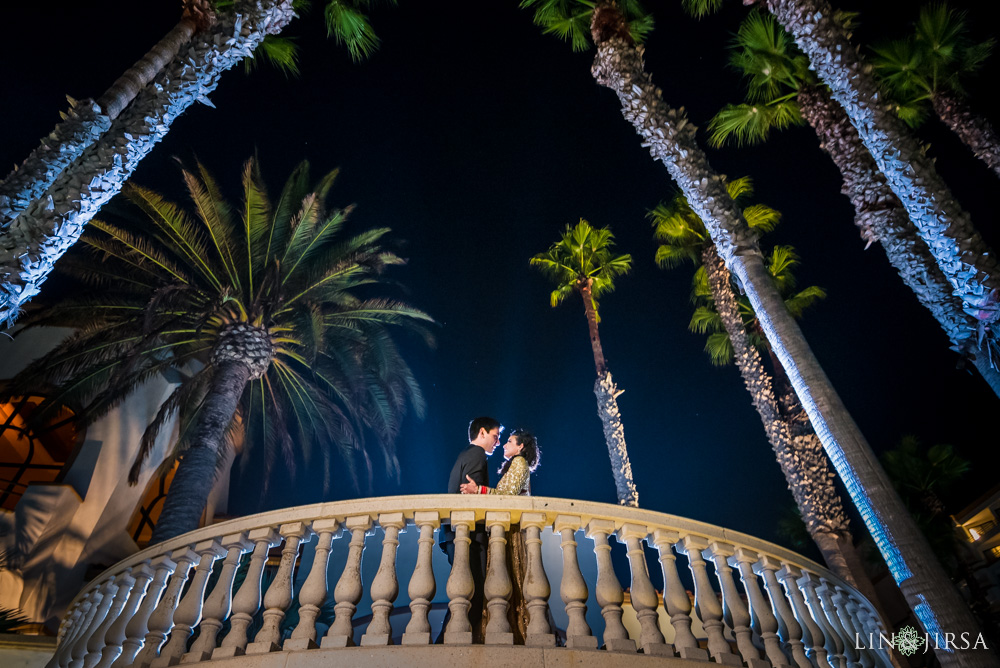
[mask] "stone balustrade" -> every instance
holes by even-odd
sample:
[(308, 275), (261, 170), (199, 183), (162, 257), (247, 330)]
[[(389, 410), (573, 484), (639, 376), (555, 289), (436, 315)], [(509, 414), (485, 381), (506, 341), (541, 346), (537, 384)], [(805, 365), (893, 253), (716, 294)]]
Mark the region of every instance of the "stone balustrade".
[[(392, 652), (376, 664), (441, 664), (457, 649), (475, 651), (474, 634), (484, 650), (525, 652), (522, 665), (561, 665), (575, 651), (574, 661), (600, 661), (602, 666), (709, 661), (730, 666), (817, 668), (890, 668), (889, 656), (869, 643), (887, 632), (873, 606), (852, 587), (816, 563), (776, 545), (734, 531), (675, 516), (612, 505), (542, 497), (425, 495), (362, 499), (303, 506), (249, 516), (210, 526), (149, 548), (107, 570), (80, 592), (64, 615), (50, 668), (162, 667), (185, 663), (244, 661), (247, 654), (275, 658), (274, 666), (359, 664), (373, 652)], [(487, 624), (480, 640), (469, 622), (473, 583), (468, 550), (474, 530), (488, 535), (489, 564), (484, 585)], [(525, 575), (519, 587), (528, 619), (524, 634), (515, 634), (507, 615), (514, 589), (505, 546), (513, 530), (523, 535)], [(453, 567), (437, 547), (435, 533), (444, 521), (456, 532)], [(633, 629), (623, 623), (624, 590), (619, 574), (628, 573)], [(439, 620), (446, 602), (449, 618)], [(438, 591), (448, 598), (434, 603)]]

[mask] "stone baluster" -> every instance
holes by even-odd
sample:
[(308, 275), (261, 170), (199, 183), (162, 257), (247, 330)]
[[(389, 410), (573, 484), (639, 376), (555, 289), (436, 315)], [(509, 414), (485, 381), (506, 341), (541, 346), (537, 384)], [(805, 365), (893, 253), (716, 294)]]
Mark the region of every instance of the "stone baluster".
[(836, 668), (847, 668), (847, 660), (844, 653), (845, 649), (840, 635), (835, 632), (824, 610), (822, 602), (816, 590), (820, 583), (819, 579), (814, 575), (803, 571), (797, 582), (812, 617), (821, 628), (828, 662)]
[(587, 524), (586, 535), (594, 541), (594, 549), (598, 570), (595, 592), (598, 605), (601, 607), (601, 613), (605, 621), (604, 645), (607, 650), (619, 652), (636, 652), (636, 642), (630, 638), (622, 622), (624, 593), (613, 567), (611, 556), (611, 547), (607, 537), (615, 531), (614, 522), (610, 520), (596, 519)]
[(282, 646), (283, 650), (304, 650), (318, 647), (316, 641), (317, 635), (316, 620), (327, 597), (328, 591), (327, 575), (333, 538), (340, 526), (336, 519), (331, 518), (313, 521), (311, 529), (318, 536), (313, 561), (308, 575), (299, 592), (299, 621), (290, 638), (284, 641)]
[(529, 615), (525, 641), (527, 646), (544, 647), (555, 647), (555, 636), (550, 627), (548, 616), (549, 612), (548, 601), (551, 591), (550, 584), (545, 572), (542, 560), (541, 541), (541, 531), (547, 524), (545, 513), (532, 513), (526, 512), (521, 514), (520, 525), (525, 534), (527, 561), (524, 585), (522, 589)]
[(428, 619), (428, 614), (436, 589), (432, 561), (434, 545), (434, 530), (440, 526), (440, 519), (437, 511), (415, 511), (413, 521), (419, 529), (418, 550), (417, 561), (408, 586), (408, 594), (411, 600), (410, 606), (411, 616), (402, 638), (402, 645), (428, 645), (431, 639), (431, 629)]
[(567, 647), (574, 649), (596, 649), (597, 641), (586, 621), (586, 601), (590, 592), (580, 570), (577, 553), (576, 531), (582, 527), (581, 517), (560, 515), (555, 518), (555, 531), (561, 535), (561, 547), (563, 559), (563, 572), (560, 588), (560, 594), (568, 617), (567, 634)]
[(95, 600), (88, 613), (82, 632), (77, 635), (70, 653), (69, 668), (83, 668), (85, 657), (88, 651), (88, 645), (92, 636), (96, 634), (97, 630), (102, 624), (112, 604), (118, 587), (112, 577), (101, 584), (95, 596)]
[(189, 651), (182, 659), (182, 663), (199, 662), (209, 660), (217, 646), (218, 633), (231, 610), (232, 602), (232, 587), (242, 554), (252, 548), (253, 544), (244, 533), (236, 533), (222, 537), (221, 546), (227, 552), (216, 583), (204, 604), (202, 612), (203, 617), (199, 627), (199, 635)]
[(151, 663), (152, 668), (161, 668), (178, 664), (186, 649), (188, 641), (201, 620), (206, 588), (208, 580), (216, 560), (227, 553), (215, 538), (197, 543), (193, 549), (198, 555), (198, 563), (191, 581), (173, 614), (173, 625), (168, 642), (160, 652), (160, 656)]
[(118, 619), (128, 600), (130, 592), (135, 584), (135, 580), (131, 575), (131, 568), (126, 568), (115, 580), (115, 592), (102, 623), (91, 636), (87, 644), (87, 651), (83, 663), (83, 668), (93, 668), (102, 660), (102, 653), (107, 643), (107, 638), (110, 628)]
[(673, 647), (666, 642), (658, 624), (658, 597), (650, 579), (643, 546), (643, 542), (649, 534), (648, 526), (633, 524), (624, 524), (618, 532), (619, 541), (626, 544), (631, 573), (630, 593), (632, 606), (636, 612), (640, 627), (640, 646), (645, 655), (674, 656)]
[(858, 601), (852, 597), (848, 600), (848, 609), (853, 610), (864, 632), (868, 634), (868, 649), (877, 664), (882, 668), (893, 668), (887, 647), (881, 644), (879, 640), (881, 630), (878, 625), (874, 611), (866, 600)]
[(113, 664), (111, 668), (128, 668), (136, 664), (137, 655), (143, 647), (146, 635), (149, 630), (149, 621), (156, 608), (167, 585), (167, 581), (174, 572), (178, 565), (165, 554), (152, 560), (149, 566), (154, 572), (153, 578), (148, 587), (146, 594), (142, 599), (138, 609), (126, 626), (125, 631), (126, 638), (122, 644), (122, 651)]
[(389, 617), (399, 590), (398, 580), (396, 572), (396, 558), (398, 543), (398, 534), (404, 529), (405, 521), (401, 512), (380, 514), (378, 520), (384, 532), (381, 557), (379, 567), (372, 581), (370, 592), (372, 599), (372, 619), (361, 639), (362, 646), (383, 645), (392, 645), (392, 630)]
[(484, 586), (484, 594), (487, 610), (487, 624), (485, 630), (485, 643), (491, 645), (513, 645), (513, 635), (507, 616), (509, 602), (512, 592), (512, 583), (507, 568), (505, 550), (507, 542), (506, 533), (510, 528), (510, 513), (506, 511), (487, 511), (486, 516), (486, 526), (489, 533), (489, 553), (488, 566)]
[(757, 649), (753, 643), (749, 612), (735, 585), (728, 559), (734, 554), (734, 547), (727, 543), (713, 541), (703, 552), (703, 557), (712, 560), (716, 568), (716, 574), (721, 586), (722, 596), (722, 603), (725, 619), (729, 622), (739, 651), (747, 668), (762, 668), (766, 665), (761, 660)]
[(70, 617), (70, 623), (64, 633), (56, 652), (46, 665), (46, 668), (65, 668), (72, 659), (72, 652), (75, 642), (83, 631), (86, 618), (93, 604), (93, 597), (97, 591), (95, 587), (79, 598)]
[(749, 603), (751, 618), (751, 628), (760, 638), (764, 646), (765, 656), (772, 666), (777, 667), (791, 665), (781, 649), (781, 640), (778, 634), (779, 624), (770, 604), (763, 595), (753, 566), (760, 558), (757, 553), (746, 548), (737, 547), (728, 563), (738, 569)]
[(365, 543), (366, 532), (373, 526), (369, 515), (348, 516), (344, 523), (345, 529), (351, 533), (347, 559), (344, 569), (334, 589), (335, 611), (335, 618), (321, 644), (322, 648), (353, 646), (353, 616), (363, 593), (363, 586), (361, 572), (361, 564)]
[(687, 592), (680, 579), (673, 547), (680, 539), (678, 532), (661, 529), (655, 529), (653, 535), (655, 545), (658, 551), (664, 583), (664, 603), (674, 630), (674, 650), (682, 659), (697, 660), (709, 660), (707, 651), (699, 647), (698, 642), (691, 631), (692, 620), (690, 616), (691, 604)]
[(76, 599), (69, 607), (65, 613), (60, 623), (56, 636), (57, 648), (55, 653), (46, 666), (52, 666), (57, 665), (56, 658), (65, 646), (67, 639), (73, 630), (80, 615), (80, 607), (83, 599)]
[(148, 628), (143, 647), (135, 659), (134, 665), (141, 667), (150, 665), (157, 657), (173, 626), (173, 616), (189, 576), (192, 565), (199, 559), (199, 555), (187, 546), (173, 551), (170, 556), (177, 566), (160, 600), (148, 620)]
[(874, 668), (875, 664), (873, 656), (867, 651), (868, 647), (866, 643), (866, 631), (856, 622), (856, 618), (848, 606), (848, 596), (844, 589), (824, 580), (826, 586), (830, 593), (830, 597), (839, 620), (845, 634), (845, 642), (851, 644), (858, 657), (858, 662), (865, 668)]
[(803, 628), (796, 619), (795, 614), (779, 582), (777, 574), (782, 565), (767, 555), (761, 555), (759, 560), (753, 564), (753, 571), (763, 578), (765, 588), (778, 624), (778, 634), (786, 651), (791, 657), (793, 663), (796, 668), (813, 668), (806, 654), (803, 639)]
[(285, 540), (275, 577), (264, 596), (263, 623), (253, 642), (246, 646), (246, 655), (267, 653), (280, 650), (280, 625), (293, 599), (294, 568), (297, 560), (300, 542), (311, 537), (311, 530), (302, 522), (293, 522), (280, 525), (278, 532)]
[(444, 644), (472, 644), (472, 631), (469, 615), (472, 599), (475, 589), (470, 563), (470, 534), (475, 524), (475, 511), (452, 511), (451, 516), (451, 527), (455, 534), (453, 563), (446, 585), (446, 591), (449, 601), (450, 618), (444, 633)]
[(706, 563), (702, 551), (709, 546), (707, 540), (701, 536), (687, 535), (682, 537), (681, 542), (676, 545), (676, 550), (687, 555), (695, 586), (695, 608), (708, 638), (708, 651), (715, 661), (724, 665), (741, 666), (741, 661), (731, 650), (724, 636), (722, 616), (723, 610), (709, 580)]
[(821, 607), (827, 619), (833, 633), (838, 639), (847, 663), (847, 668), (855, 668), (860, 665), (860, 658), (855, 645), (855, 638), (844, 628), (832, 598), (835, 592), (825, 579), (818, 578), (819, 585), (814, 588), (821, 603)]
[(776, 572), (776, 576), (782, 584), (796, 619), (799, 623), (802, 631), (802, 641), (805, 647), (805, 652), (815, 666), (819, 668), (832, 668), (826, 648), (826, 642), (824, 630), (813, 616), (805, 600), (803, 591), (798, 581), (804, 575), (798, 567), (782, 561), (782, 568)]
[(229, 632), (223, 639), (221, 645), (212, 652), (212, 660), (244, 655), (248, 642), (247, 630), (259, 608), (262, 600), (261, 590), (262, 576), (269, 550), (280, 543), (280, 536), (270, 526), (251, 530), (248, 534), (248, 540), (254, 543), (254, 547), (243, 583), (232, 599), (232, 608), (231, 627)]
[(132, 620), (145, 596), (147, 588), (154, 575), (154, 571), (148, 560), (130, 570), (130, 576), (133, 580), (133, 584), (129, 588), (125, 579), (120, 586), (119, 593), (128, 588), (128, 599), (107, 632), (99, 661), (93, 668), (110, 668), (122, 653), (122, 646), (127, 636), (126, 632), (127, 626)]

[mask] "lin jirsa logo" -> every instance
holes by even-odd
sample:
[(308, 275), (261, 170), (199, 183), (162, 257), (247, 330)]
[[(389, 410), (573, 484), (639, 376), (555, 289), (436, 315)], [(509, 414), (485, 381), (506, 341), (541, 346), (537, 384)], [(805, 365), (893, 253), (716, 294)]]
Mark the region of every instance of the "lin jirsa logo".
[(866, 638), (860, 635), (856, 635), (856, 649), (873, 648), (883, 649), (888, 648), (894, 648), (905, 656), (910, 656), (922, 650), (923, 654), (932, 649), (942, 649), (947, 651), (977, 649), (989, 649), (981, 633), (974, 640), (971, 633), (965, 632), (960, 634), (948, 633), (931, 635), (927, 633), (922, 634), (914, 627), (906, 625), (890, 637), (879, 634), (869, 634)]

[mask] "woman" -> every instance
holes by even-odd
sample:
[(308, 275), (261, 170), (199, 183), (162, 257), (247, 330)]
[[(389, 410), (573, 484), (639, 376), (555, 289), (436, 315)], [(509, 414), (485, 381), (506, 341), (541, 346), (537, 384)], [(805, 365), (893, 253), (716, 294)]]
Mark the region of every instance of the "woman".
[[(518, 429), (511, 433), (504, 447), (504, 455), (505, 461), (499, 472), (501, 476), (496, 488), (480, 486), (470, 479), (460, 487), (463, 494), (530, 495), (530, 474), (537, 469), (540, 459), (540, 453), (535, 436), (526, 430)], [(511, 528), (506, 550), (506, 557), (513, 589), (508, 608), (508, 617), (516, 644), (524, 644), (529, 614), (523, 594), (523, 586), (527, 565), (526, 551), (522, 531), (515, 525)], [(550, 614), (550, 626), (552, 622)]]
[(469, 494), (530, 495), (530, 474), (536, 470), (540, 461), (540, 451), (535, 438), (532, 433), (520, 428), (512, 432), (504, 446), (504, 455), (505, 461), (499, 472), (501, 477), (496, 489), (478, 485), (467, 476), (467, 482), (460, 486), (461, 493)]

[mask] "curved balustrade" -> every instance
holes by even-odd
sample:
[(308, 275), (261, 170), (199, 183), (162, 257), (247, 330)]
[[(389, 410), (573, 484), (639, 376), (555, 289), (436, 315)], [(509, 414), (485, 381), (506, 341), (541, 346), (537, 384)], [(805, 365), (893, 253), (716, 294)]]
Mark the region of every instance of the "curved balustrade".
[[(542, 497), (427, 495), (363, 499), (303, 506), (236, 519), (195, 531), (141, 552), (115, 566), (87, 585), (70, 605), (59, 631), (59, 645), (47, 668), (155, 667), (223, 660), (250, 654), (348, 652), (359, 637), (359, 650), (404, 652), (396, 657), (422, 657), (413, 663), (438, 663), (449, 645), (471, 645), (474, 634), (468, 619), (473, 587), (468, 548), (471, 531), (487, 531), (490, 562), (484, 585), (486, 610), (485, 645), (500, 648), (515, 645), (515, 635), (507, 616), (513, 589), (506, 559), (510, 531), (522, 531), (525, 549), (522, 610), (528, 610), (523, 651), (596, 651), (595, 661), (643, 660), (709, 660), (731, 666), (817, 668), (890, 667), (887, 654), (866, 644), (886, 631), (873, 607), (853, 588), (817, 564), (783, 548), (734, 531), (670, 515), (612, 505)], [(621, 545), (618, 570), (630, 569), (630, 601), (639, 625), (630, 632), (623, 623), (624, 590), (615, 570), (611, 538)], [(444, 579), (445, 558), (436, 547), (435, 532), (444, 521), (456, 531), (455, 562)], [(446, 591), (450, 619), (434, 628), (429, 616), (436, 592)], [(375, 576), (365, 583), (365, 548), (380, 549)], [(401, 535), (410, 531), (416, 559), (403, 561)], [(268, 553), (280, 547), (280, 557), (263, 587)], [(395, 603), (402, 589), (408, 598), (408, 611)], [(655, 583), (662, 583), (664, 608), (662, 616)], [(683, 581), (692, 582), (693, 607)], [(362, 634), (357, 619), (371, 618)]]

